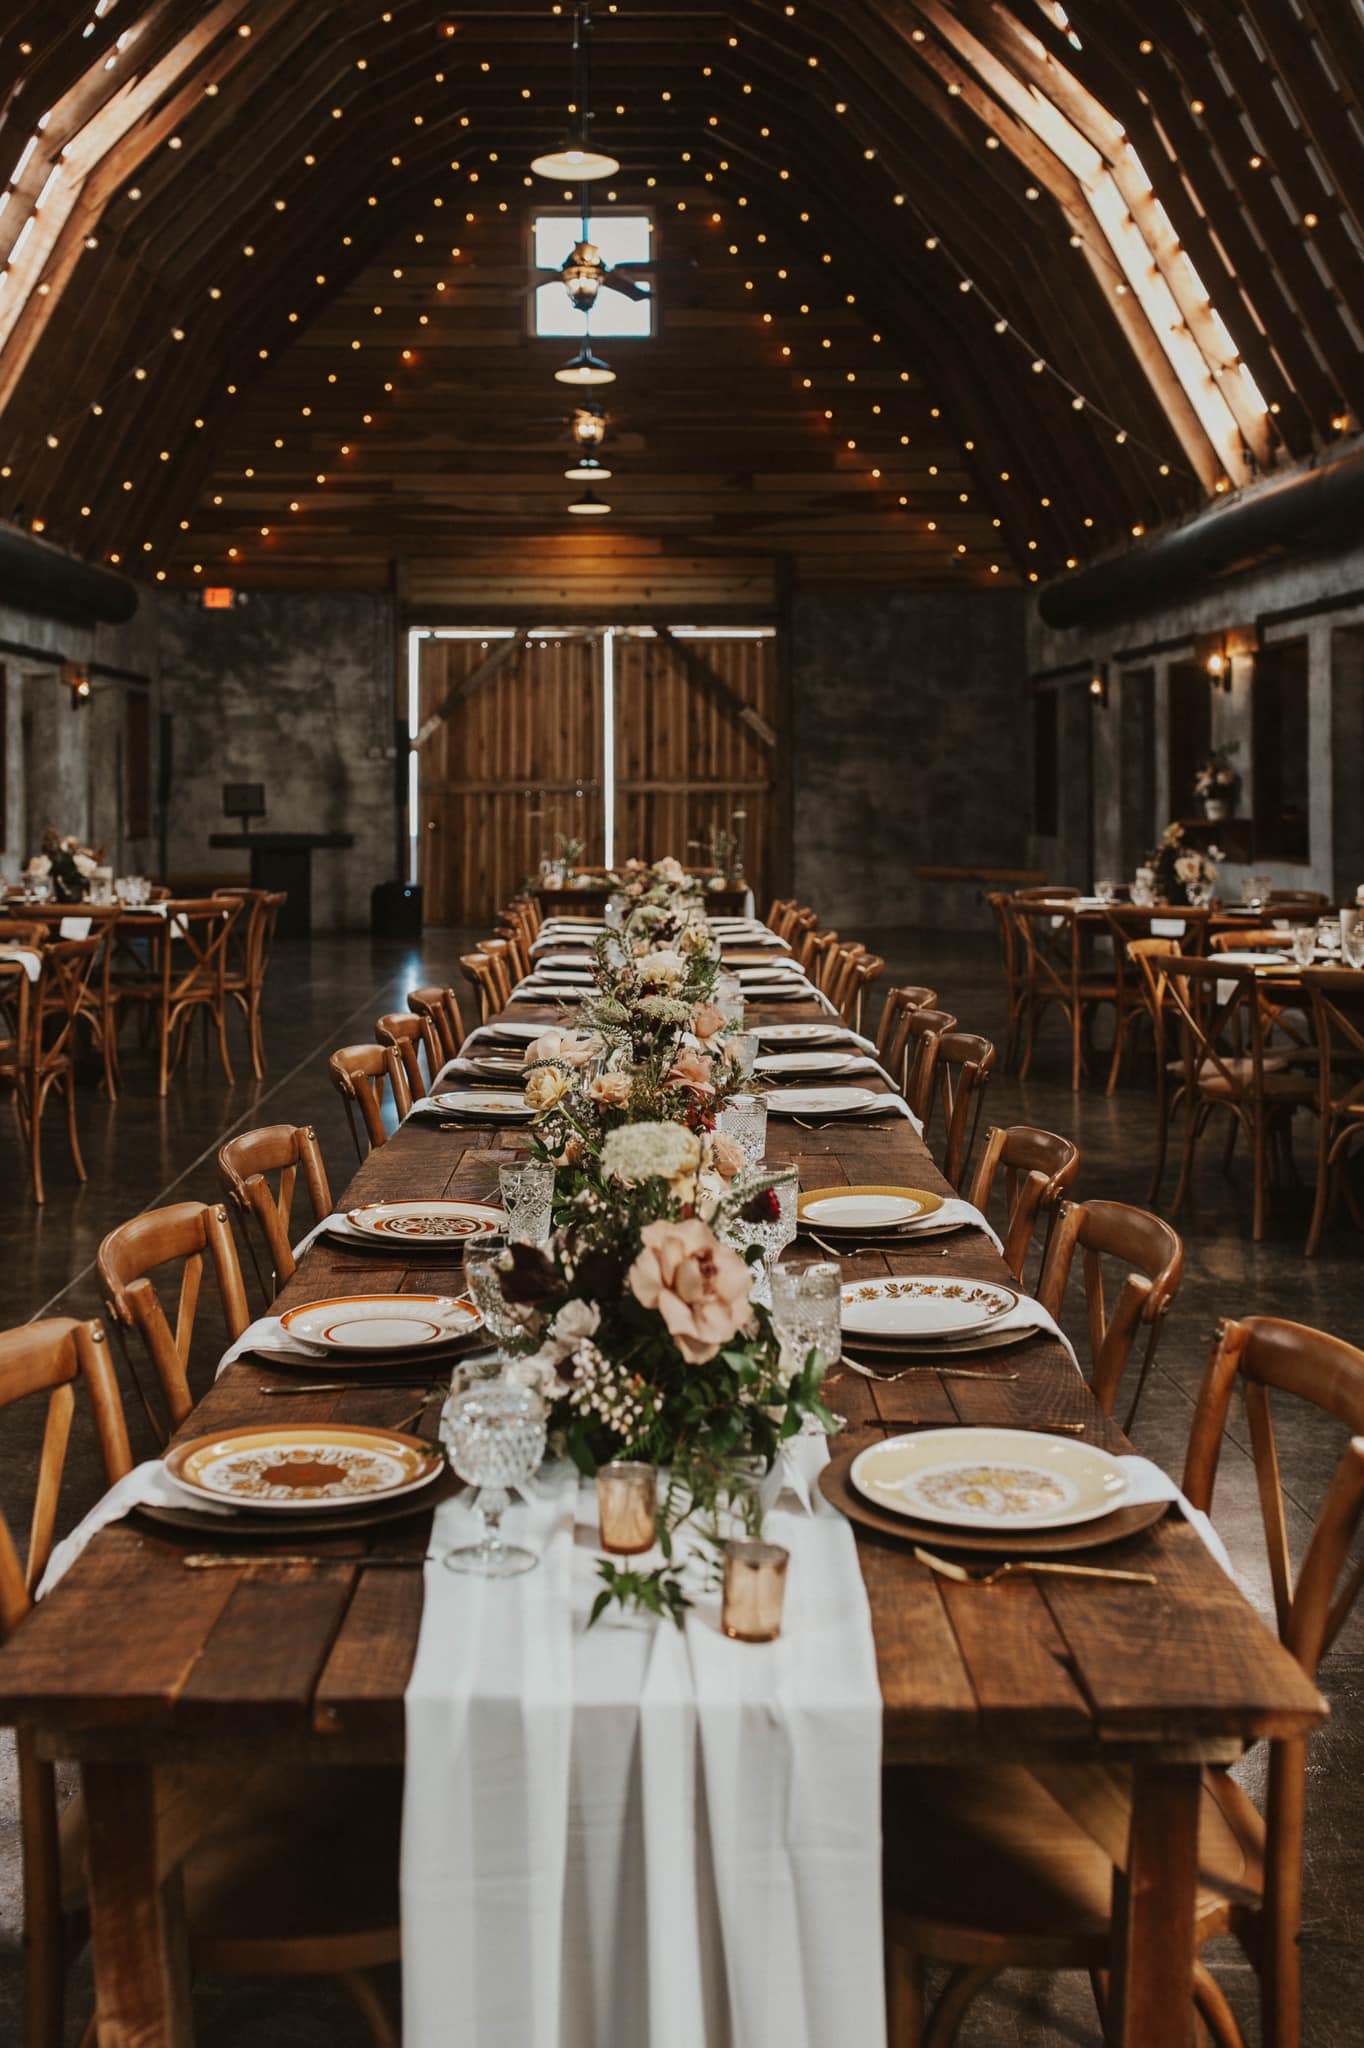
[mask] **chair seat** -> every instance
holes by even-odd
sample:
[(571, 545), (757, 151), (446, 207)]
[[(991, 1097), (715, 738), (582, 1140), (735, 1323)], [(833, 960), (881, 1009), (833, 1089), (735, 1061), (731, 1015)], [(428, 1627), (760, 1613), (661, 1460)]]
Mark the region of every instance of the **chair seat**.
[[(1130, 1817), (1130, 1775), (1124, 1767), (1095, 1764), (1036, 1771), (1015, 1764), (976, 1770), (924, 1767), (888, 1771), (884, 1778), (885, 1896), (889, 1930), (894, 1939), (898, 1919), (911, 1945), (922, 1952), (964, 1962), (1034, 1961), (1037, 1967), (1087, 1966), (1105, 1961), (1115, 1858), (1125, 1857)], [(1263, 1889), (1264, 1826), (1261, 1817), (1237, 1783), (1222, 1771), (1203, 1772), (1197, 1912), (1200, 1941), (1227, 1926), (1234, 1905), (1258, 1907)]]
[[(183, 1867), (192, 1963), (199, 1968), (237, 1974), (329, 1973), (373, 1968), (400, 1956), (399, 1851), (402, 1799), (402, 1771), (375, 1767), (276, 1766), (246, 1773), (241, 1798), (224, 1809), (194, 1846)], [(83, 1799), (70, 1800), (61, 1817), (63, 1902), (70, 1910), (82, 1902), (85, 1888), (86, 1819)]]

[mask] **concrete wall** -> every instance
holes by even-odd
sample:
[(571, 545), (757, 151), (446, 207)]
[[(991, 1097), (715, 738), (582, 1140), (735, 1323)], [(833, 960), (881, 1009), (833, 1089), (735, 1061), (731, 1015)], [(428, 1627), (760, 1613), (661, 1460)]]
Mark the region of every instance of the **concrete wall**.
[(91, 697), (76, 708), (61, 673), (64, 662), (97, 663), (150, 677), (153, 756), (159, 651), (155, 605), (146, 598), (136, 616), (127, 626), (84, 628), (58, 623), (15, 608), (0, 607), (0, 639), (30, 650), (21, 654), (0, 650), (4, 679), (5, 828), (0, 851), (0, 875), (13, 880), (49, 825), (96, 845), (104, 844), (116, 873), (153, 871), (156, 855), (155, 836), (134, 840), (128, 835), (125, 718), (129, 684), (93, 675)]
[(268, 816), (252, 829), (294, 832), (349, 832), (356, 842), (349, 850), (318, 850), (312, 856), (313, 929), (362, 928), (368, 923), (370, 888), (396, 874), (393, 746), (392, 607), (381, 593), (254, 593), (230, 611), (204, 611), (192, 594), (164, 594), (160, 601), (165, 699), (173, 720), (173, 768), (168, 851), (172, 876), (246, 876), (246, 858), (210, 849), (209, 834), (236, 829), (222, 814), (222, 784), (231, 781), (264, 783)]
[[(1318, 889), (1343, 898), (1364, 881), (1364, 705), (1364, 547), (1355, 545), (1221, 579), (1194, 595), (1105, 622), (1102, 628), (1048, 629), (1031, 609), (1028, 630), (1029, 667), (1034, 676), (1063, 667), (1069, 672), (1034, 685), (1061, 691), (1062, 830), (1055, 841), (1031, 840), (1032, 853), (1054, 878), (1084, 884), (1102, 875), (1129, 879), (1138, 859), (1172, 817), (1192, 816), (1190, 791), (1170, 788), (1167, 751), (1172, 667), (1194, 657), (1196, 635), (1257, 623), (1262, 646), (1306, 637), (1309, 652), (1308, 719), (1310, 850), (1306, 862), (1229, 860), (1223, 871), (1223, 892), (1235, 895), (1250, 868), (1270, 874), (1279, 886)], [(1234, 747), (1233, 764), (1243, 778), (1240, 813), (1252, 816), (1254, 775), (1252, 715), (1254, 656), (1232, 661), (1229, 689), (1210, 690), (1212, 744)], [(1089, 674), (1099, 667), (1107, 677), (1107, 703), (1095, 704), (1088, 695)]]
[(984, 924), (978, 886), (915, 881), (915, 866), (1018, 866), (1026, 851), (1030, 798), (1024, 601), (1018, 593), (906, 593), (889, 595), (804, 592), (794, 599), (789, 652), (794, 740), (795, 893), (818, 907), (824, 920), (851, 935), (888, 925), (950, 926)]

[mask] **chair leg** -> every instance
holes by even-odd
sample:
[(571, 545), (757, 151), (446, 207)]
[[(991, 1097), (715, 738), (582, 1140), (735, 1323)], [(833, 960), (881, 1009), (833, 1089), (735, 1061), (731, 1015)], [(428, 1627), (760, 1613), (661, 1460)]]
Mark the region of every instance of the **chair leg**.
[(1083, 1036), (1084, 1014), (1083, 1005), (1077, 1000), (1071, 1008), (1072, 1063), (1071, 1080), (1072, 1091), (1076, 1092), (1080, 1089), (1083, 1066)]
[[(212, 1006), (217, 1027), (221, 1063), (229, 1085), (235, 1085), (235, 1079), (230, 1060), (226, 1031), (225, 1007), (219, 1003)], [(208, 1006), (205, 1005), (205, 1038), (207, 1043), (208, 1029)]]
[(399, 2036), (387, 2008), (370, 1975), (362, 1970), (339, 1973), (338, 1979), (368, 2024), (376, 2048), (400, 2048)]
[(1216, 2048), (1245, 2048), (1244, 2039), (1225, 1996), (1201, 1960), (1196, 1960), (1194, 1967), (1194, 1999), (1197, 2012), (1209, 2031)]
[(889, 2048), (922, 2048), (925, 2011), (924, 1963), (922, 1956), (908, 1946), (889, 1940), (886, 1945), (887, 2028)]
[(263, 1078), (266, 1066), (262, 1030), (260, 992), (258, 988), (251, 991), (248, 1002), (247, 1017), (247, 1031), (254, 1077), (258, 1080)]
[(65, 1074), (63, 1084), (66, 1100), (66, 1113), (69, 1148), (78, 1179), (84, 1183), (88, 1178), (79, 1145), (76, 1117), (76, 1091), (74, 1067)]
[(1262, 1241), (1264, 1231), (1268, 1166), (1267, 1152), (1268, 1134), (1263, 1107), (1257, 1103), (1253, 1115), (1251, 1138), (1253, 1153), (1253, 1214), (1252, 1235), (1254, 1243)]
[(954, 1970), (934, 2009), (925, 2034), (923, 2048), (953, 2048), (960, 2025), (973, 2001), (998, 1972), (986, 1967), (963, 1966)]
[(27, 1130), (29, 1145), (31, 1175), (35, 1202), (41, 1206), (45, 1201), (45, 1196), (40, 1149), (42, 1098), (40, 1090), (35, 1087), (28, 1107)]

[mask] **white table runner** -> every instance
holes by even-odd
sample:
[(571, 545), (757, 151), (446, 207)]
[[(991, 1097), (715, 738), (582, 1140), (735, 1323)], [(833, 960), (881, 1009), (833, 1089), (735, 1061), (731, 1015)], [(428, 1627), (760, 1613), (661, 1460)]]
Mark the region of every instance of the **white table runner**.
[[(419, 1651), (406, 1697), (407, 1763), (402, 1864), (405, 2048), (449, 2048), (452, 2013), (477, 2048), (884, 2048), (879, 1824), (880, 1702), (869, 1614), (850, 1527), (815, 1493), (813, 1514), (776, 1508), (766, 1532), (792, 1552), (783, 1638), (771, 1647), (730, 1643), (717, 1631), (718, 1599), (702, 1597), (681, 1634), (668, 1623), (583, 1625), (595, 1590), (595, 1496), (569, 1470), (554, 1468), (533, 1503), (508, 1509), (505, 1533), (541, 1552), (538, 1569), (515, 1581), (490, 1582), (427, 1565)], [(437, 1510), (432, 1553), (472, 1538), (478, 1525), (461, 1498)]]

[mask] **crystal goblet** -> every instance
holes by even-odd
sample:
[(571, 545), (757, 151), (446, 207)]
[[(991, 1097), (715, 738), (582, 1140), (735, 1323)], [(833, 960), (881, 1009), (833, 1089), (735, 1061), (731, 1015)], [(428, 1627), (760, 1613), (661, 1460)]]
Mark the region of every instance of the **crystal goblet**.
[(478, 1503), (485, 1530), (478, 1542), (448, 1551), (442, 1560), (447, 1569), (496, 1578), (515, 1576), (535, 1568), (538, 1555), (524, 1546), (506, 1544), (501, 1537), (501, 1519), (508, 1503), (508, 1488), (528, 1480), (543, 1458), (546, 1439), (545, 1406), (535, 1392), (499, 1381), (474, 1386), (450, 1398), (441, 1416), (440, 1433), (455, 1472), (469, 1485), (480, 1489)]

